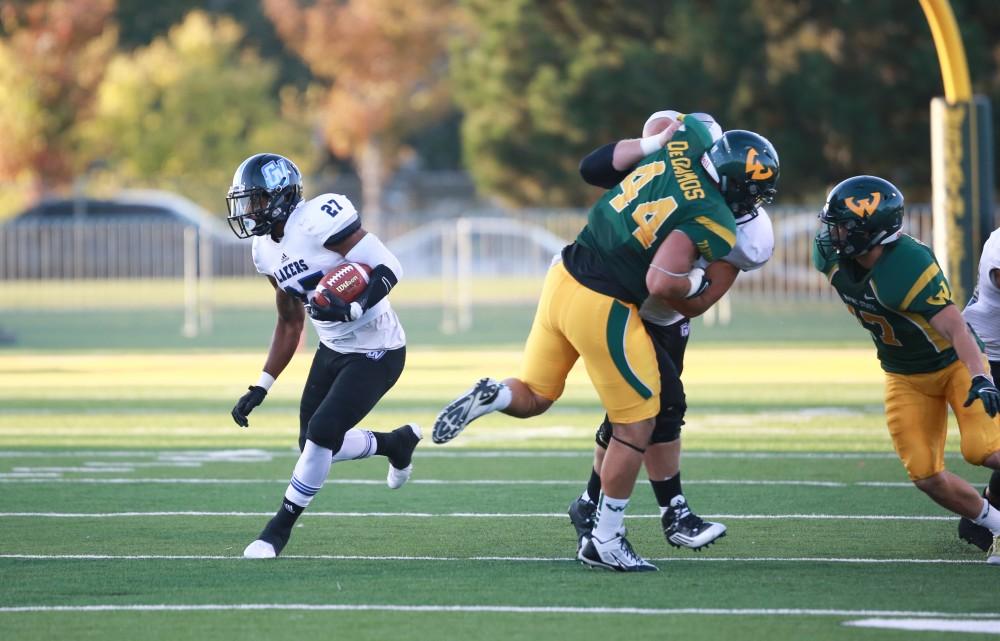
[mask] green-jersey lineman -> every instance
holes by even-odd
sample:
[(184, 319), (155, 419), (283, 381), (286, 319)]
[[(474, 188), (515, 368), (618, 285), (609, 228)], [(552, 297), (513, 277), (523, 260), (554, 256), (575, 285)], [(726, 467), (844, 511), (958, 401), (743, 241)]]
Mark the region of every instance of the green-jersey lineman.
[(831, 190), (820, 216), (823, 226), (814, 240), (814, 266), (825, 273), (850, 312), (871, 333), (885, 376), (885, 408), (888, 427), (895, 449), (915, 485), (942, 506), (991, 531), (994, 540), (986, 562), (1000, 565), (1000, 512), (963, 479), (944, 469), (944, 450), (947, 428), (947, 409), (950, 405), (960, 427), (962, 456), (972, 464), (1000, 470), (1000, 426), (994, 418), (1000, 408), (1000, 395), (989, 373), (980, 341), (968, 328), (952, 300), (950, 288), (930, 248), (901, 232), (904, 203), (902, 193), (888, 181), (872, 176), (858, 176), (844, 181)]

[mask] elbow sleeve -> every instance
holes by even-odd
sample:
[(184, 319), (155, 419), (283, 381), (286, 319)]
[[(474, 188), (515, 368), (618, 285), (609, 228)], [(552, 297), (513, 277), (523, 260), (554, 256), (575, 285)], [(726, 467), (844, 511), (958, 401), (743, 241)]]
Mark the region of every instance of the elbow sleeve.
[(613, 156), (617, 142), (607, 144), (591, 152), (581, 161), (579, 169), (582, 178), (589, 184), (607, 189), (614, 187), (627, 177), (628, 173), (616, 170), (613, 165)]

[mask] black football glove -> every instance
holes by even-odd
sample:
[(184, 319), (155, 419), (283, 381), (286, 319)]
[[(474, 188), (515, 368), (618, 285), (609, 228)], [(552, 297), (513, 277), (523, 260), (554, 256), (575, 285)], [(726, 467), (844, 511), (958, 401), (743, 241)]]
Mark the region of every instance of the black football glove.
[(235, 422), (242, 427), (248, 427), (249, 423), (247, 418), (253, 409), (262, 403), (266, 396), (267, 392), (263, 387), (254, 385), (248, 388), (249, 391), (238, 400), (232, 411), (232, 416)]
[(963, 407), (968, 407), (977, 399), (981, 400), (984, 408), (990, 417), (995, 417), (1000, 409), (1000, 392), (992, 380), (984, 375), (978, 375), (973, 377), (969, 393)]
[(322, 321), (346, 322), (356, 320), (363, 314), (363, 310), (360, 304), (356, 302), (349, 303), (345, 303), (341, 301), (335, 296), (330, 295), (326, 297), (330, 301), (328, 305), (319, 305), (315, 299), (306, 305), (306, 311), (311, 318)]

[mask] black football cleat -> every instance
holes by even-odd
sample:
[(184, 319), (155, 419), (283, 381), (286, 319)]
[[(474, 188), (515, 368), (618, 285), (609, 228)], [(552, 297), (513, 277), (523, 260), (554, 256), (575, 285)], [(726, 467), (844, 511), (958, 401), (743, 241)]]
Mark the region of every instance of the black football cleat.
[(977, 525), (968, 518), (963, 517), (959, 519), (958, 528), (958, 535), (960, 539), (968, 543), (977, 547), (983, 551), (988, 551), (992, 545), (994, 537), (990, 530), (983, 526)]
[(582, 538), (576, 557), (584, 564), (593, 567), (598, 567), (623, 572), (636, 572), (657, 571), (658, 568), (641, 557), (636, 553), (625, 536), (620, 534), (605, 542), (599, 540), (588, 534)]
[(703, 520), (690, 510), (683, 495), (679, 495), (672, 499), (671, 504), (661, 518), (661, 522), (667, 542), (674, 547), (685, 547), (698, 551), (726, 535), (726, 526), (722, 524)]
[(590, 534), (594, 526), (597, 507), (595, 503), (582, 498), (578, 498), (569, 505), (568, 514), (570, 520), (576, 531), (576, 541), (579, 544), (583, 537)]

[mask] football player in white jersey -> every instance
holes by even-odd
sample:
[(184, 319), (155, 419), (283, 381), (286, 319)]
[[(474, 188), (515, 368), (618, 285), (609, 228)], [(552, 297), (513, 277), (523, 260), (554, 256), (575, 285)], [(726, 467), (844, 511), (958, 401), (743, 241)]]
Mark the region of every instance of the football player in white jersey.
[[(1000, 228), (993, 231), (984, 245), (979, 264), (977, 286), (968, 304), (962, 313), (965, 321), (975, 332), (985, 345), (985, 353), (988, 359), (992, 376), (994, 381), (1000, 380)], [(961, 538), (985, 551), (991, 547), (993, 538), (991, 531), (985, 527), (977, 525), (965, 517), (960, 519), (958, 530)], [(1000, 510), (1000, 471), (994, 471), (983, 495), (996, 507)]]
[[(690, 509), (682, 492), (680, 475), (681, 429), (686, 408), (685, 395), (680, 377), (690, 329), (689, 318), (702, 314), (726, 293), (740, 273), (759, 269), (770, 259), (775, 245), (771, 220), (762, 207), (737, 218), (737, 241), (731, 252), (721, 259), (710, 264), (700, 263), (711, 283), (706, 291), (696, 298), (670, 302), (651, 297), (641, 306), (640, 315), (657, 352), (661, 381), (660, 409), (650, 444), (644, 455), (644, 464), (661, 512), (661, 523), (667, 540), (671, 545), (699, 550), (726, 534), (726, 525), (702, 520)], [(642, 151), (630, 151), (628, 146), (611, 143), (594, 151), (581, 162), (580, 171), (586, 182), (607, 189), (621, 183), (642, 158)], [(570, 504), (568, 512), (576, 531), (578, 541), (592, 530), (601, 484), (600, 471), (611, 433), (611, 425), (606, 415), (604, 421), (597, 431), (593, 466), (587, 488), (580, 497)], [(643, 139), (656, 135), (666, 129), (680, 115), (675, 110), (657, 111), (647, 119), (643, 129)], [(702, 121), (716, 140), (722, 136), (722, 127), (710, 116), (702, 112), (688, 115)]]
[[(399, 378), (405, 363), (405, 333), (386, 296), (402, 276), (401, 264), (376, 236), (363, 230), (357, 210), (346, 196), (330, 193), (303, 201), (301, 174), (293, 162), (277, 154), (252, 155), (237, 168), (227, 199), (229, 225), (239, 238), (253, 238), (252, 255), (256, 269), (268, 278), (275, 292), (277, 322), (260, 379), (238, 401), (231, 413), (237, 424), (247, 428), (249, 413), (265, 399), (268, 390), (294, 356), (308, 312), (320, 340), (301, 398), (299, 447), (301, 452), (280, 507), (258, 537), (243, 551), (246, 558), (274, 558), (283, 550), (295, 522), (323, 485), (334, 462), (384, 455), (389, 461), (388, 485), (395, 490), (410, 477), (412, 453), (422, 435), (418, 426), (410, 423), (385, 434), (355, 427)], [(368, 288), (353, 302), (346, 305), (331, 295), (329, 304), (321, 307), (313, 299), (315, 289), (324, 274), (347, 261), (371, 266)]]

